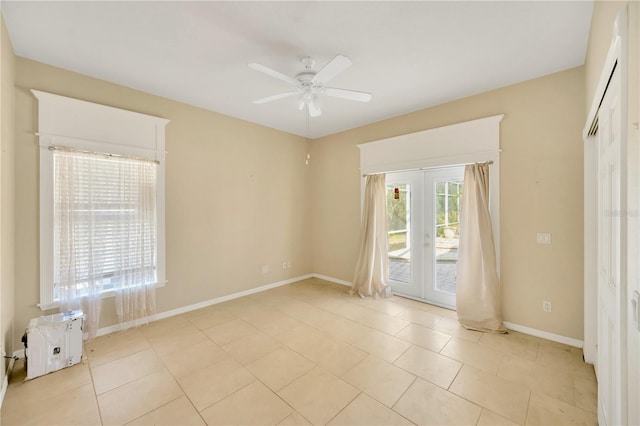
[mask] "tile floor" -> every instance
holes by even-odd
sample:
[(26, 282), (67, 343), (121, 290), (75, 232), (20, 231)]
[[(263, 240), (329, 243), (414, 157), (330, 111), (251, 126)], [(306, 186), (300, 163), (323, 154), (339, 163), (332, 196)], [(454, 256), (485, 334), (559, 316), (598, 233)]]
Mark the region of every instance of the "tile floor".
[(515, 332), (505, 335), (484, 334), (461, 329), (452, 311), (397, 297), (375, 301), (349, 296), (345, 287), (315, 279), (311, 279), (149, 324), (139, 328), (101, 337), (85, 345), (85, 362), (25, 383), (22, 360), (17, 363), (1, 412), (2, 425), (23, 424), (241, 425), (262, 424), (298, 425), (315, 424), (344, 425), (515, 425), (597, 424), (595, 378), (592, 366), (582, 363), (581, 350)]

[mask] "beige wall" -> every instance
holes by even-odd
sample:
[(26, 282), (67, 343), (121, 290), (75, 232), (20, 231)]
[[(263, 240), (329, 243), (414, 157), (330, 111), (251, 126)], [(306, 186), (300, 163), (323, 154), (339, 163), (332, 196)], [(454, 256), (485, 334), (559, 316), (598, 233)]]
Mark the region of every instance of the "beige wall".
[[(351, 282), (357, 252), (360, 216), (360, 191), (359, 152), (357, 144), (499, 114), (505, 114), (501, 127), (501, 275), (504, 315), (505, 321), (581, 340), (583, 333), (583, 239), (582, 144), (581, 133), (584, 123), (584, 67), (573, 69), (409, 114), (313, 141), (311, 145), (313, 165), (312, 194), (312, 220), (314, 251), (314, 272)], [(536, 232), (552, 232), (553, 245), (536, 245)], [(553, 313), (542, 312), (542, 300), (550, 300), (553, 304)]]
[(594, 6), (589, 36), (588, 46), (585, 64), (586, 94), (586, 112), (590, 108), (608, 51), (612, 39), (613, 27), (616, 18), (619, 11), (627, 5), (628, 1), (595, 1)]
[[(168, 118), (167, 137), (167, 286), (157, 291), (159, 312), (312, 272), (351, 281), (358, 243), (360, 186), (359, 153), (356, 144), (502, 113), (507, 114), (501, 125), (502, 164), (501, 263), (505, 321), (579, 339), (582, 335), (582, 152), (580, 132), (584, 123), (585, 89), (594, 73), (582, 67), (420, 111), (311, 142), (311, 166), (304, 165), (308, 144), (305, 139), (24, 59), (16, 58), (16, 173), (16, 283), (15, 306), (16, 330), (24, 329), (29, 318), (43, 314), (35, 307), (39, 297), (38, 175), (37, 102), (29, 92), (31, 88)], [(553, 233), (552, 246), (535, 245), (535, 232), (546, 231)], [(103, 326), (114, 323), (112, 303), (106, 301)], [(555, 310), (549, 315), (541, 311), (541, 300), (552, 300)], [(284, 271), (280, 268), (283, 260), (292, 260), (292, 269)], [(271, 271), (264, 276), (259, 269), (267, 263)], [(590, 51), (592, 64), (599, 55)]]
[[(0, 283), (1, 314), (0, 318), (3, 352), (11, 356), (14, 350), (20, 349), (13, 344), (14, 336), (14, 255), (15, 240), (14, 223), (14, 206), (15, 202), (14, 181), (14, 149), (15, 145), (14, 128), (14, 101), (15, 57), (2, 16), (0, 15), (0, 156)], [(4, 377), (4, 373), (7, 361), (1, 363), (3, 368), (0, 378)]]
[[(29, 319), (42, 314), (36, 306), (39, 299), (38, 170), (37, 101), (29, 90), (35, 89), (170, 119), (166, 130), (166, 224), (168, 285), (158, 290), (158, 313), (259, 286), (311, 273), (311, 240), (307, 225), (309, 221), (309, 167), (305, 165), (308, 143), (306, 139), (126, 88), (18, 57), (16, 63), (16, 230), (19, 237), (16, 242), (16, 289), (15, 305), (17, 330), (24, 328)], [(115, 322), (112, 299), (104, 303), (102, 327)], [(282, 262), (291, 260), (292, 269), (282, 270)], [(261, 273), (261, 265), (270, 265), (268, 274)]]
[[(614, 24), (618, 15), (622, 9), (628, 6), (627, 15), (628, 44), (627, 55), (628, 117), (629, 126), (638, 121), (638, 104), (640, 95), (638, 91), (640, 67), (640, 42), (639, 33), (640, 7), (637, 1), (628, 2), (624, 1), (595, 1), (585, 65), (586, 87), (585, 107), (587, 112), (591, 106), (612, 39)], [(637, 138), (637, 129), (630, 127), (628, 134), (630, 138)]]

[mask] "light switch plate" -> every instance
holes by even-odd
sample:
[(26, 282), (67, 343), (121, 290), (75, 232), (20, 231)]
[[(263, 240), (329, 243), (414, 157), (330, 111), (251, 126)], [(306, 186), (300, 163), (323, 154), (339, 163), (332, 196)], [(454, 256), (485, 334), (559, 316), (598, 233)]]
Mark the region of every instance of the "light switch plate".
[(537, 244), (551, 244), (551, 234), (549, 233), (537, 233)]

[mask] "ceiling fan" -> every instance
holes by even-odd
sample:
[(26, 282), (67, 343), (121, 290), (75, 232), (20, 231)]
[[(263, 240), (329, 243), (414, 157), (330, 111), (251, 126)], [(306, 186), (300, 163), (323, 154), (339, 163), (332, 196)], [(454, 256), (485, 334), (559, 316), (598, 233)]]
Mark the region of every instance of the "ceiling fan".
[(294, 90), (289, 91), (253, 101), (254, 104), (261, 104), (289, 97), (298, 96), (298, 109), (303, 110), (306, 106), (309, 116), (314, 117), (320, 116), (322, 104), (321, 97), (326, 96), (339, 98), (361, 102), (369, 102), (372, 97), (370, 93), (352, 90), (329, 87), (325, 86), (330, 80), (352, 65), (352, 61), (348, 57), (338, 54), (318, 72), (313, 71), (315, 61), (309, 56), (303, 57), (301, 61), (305, 69), (293, 77), (288, 76), (263, 65), (249, 62), (248, 67), (283, 81), (293, 86)]

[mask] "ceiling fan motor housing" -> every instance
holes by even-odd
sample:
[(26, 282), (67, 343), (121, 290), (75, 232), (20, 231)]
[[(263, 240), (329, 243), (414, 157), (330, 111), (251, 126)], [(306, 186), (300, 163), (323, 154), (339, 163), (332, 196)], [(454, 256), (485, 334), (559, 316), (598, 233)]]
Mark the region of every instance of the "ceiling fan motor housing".
[(311, 70), (315, 65), (315, 60), (310, 56), (306, 56), (302, 58), (301, 57), (301, 61), (306, 70)]

